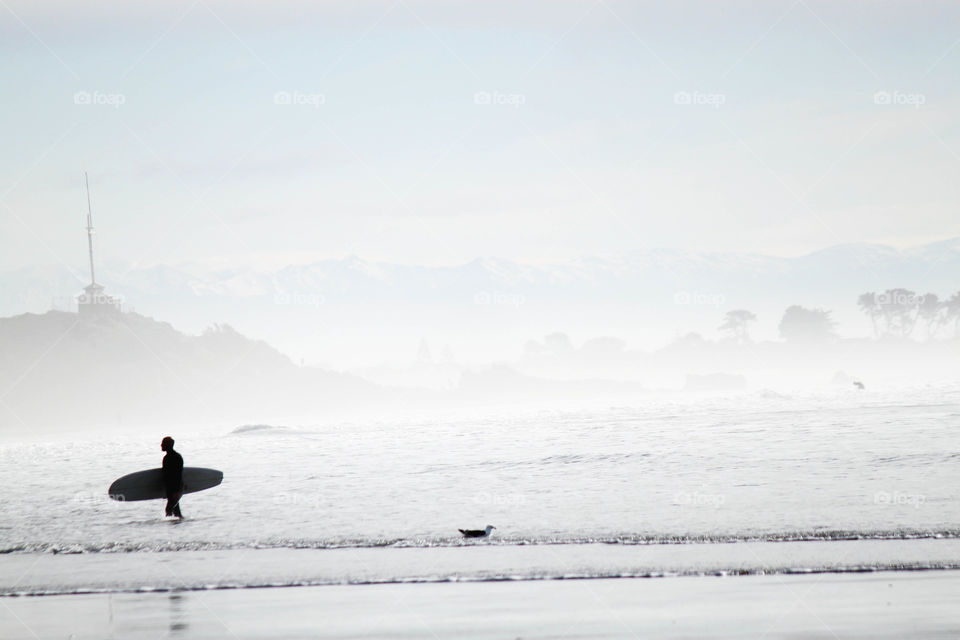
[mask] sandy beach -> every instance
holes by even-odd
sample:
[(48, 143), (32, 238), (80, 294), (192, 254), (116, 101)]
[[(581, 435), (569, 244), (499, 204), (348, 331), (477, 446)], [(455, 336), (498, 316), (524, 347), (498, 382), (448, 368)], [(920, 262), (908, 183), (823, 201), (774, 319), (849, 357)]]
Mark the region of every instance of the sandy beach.
[(955, 606), (960, 580), (958, 571), (844, 574), (572, 580), (463, 583), (363, 585), (219, 590), (192, 592), (92, 594), (0, 599), (0, 629), (5, 639), (161, 638), (558, 638), (954, 638), (960, 636), (960, 613)]

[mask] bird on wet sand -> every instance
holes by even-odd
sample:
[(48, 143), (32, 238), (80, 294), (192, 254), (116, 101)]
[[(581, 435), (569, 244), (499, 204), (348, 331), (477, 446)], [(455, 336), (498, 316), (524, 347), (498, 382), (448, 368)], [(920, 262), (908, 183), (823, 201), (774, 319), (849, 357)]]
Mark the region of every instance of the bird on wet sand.
[(491, 525), (487, 525), (484, 530), (458, 529), (459, 532), (466, 538), (484, 538), (489, 537), (492, 530), (497, 528)]

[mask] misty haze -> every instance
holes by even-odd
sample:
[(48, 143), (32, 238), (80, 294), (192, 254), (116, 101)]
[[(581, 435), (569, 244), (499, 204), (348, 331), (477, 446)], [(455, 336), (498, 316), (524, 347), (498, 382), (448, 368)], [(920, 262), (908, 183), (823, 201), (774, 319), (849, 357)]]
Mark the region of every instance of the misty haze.
[(0, 159), (0, 608), (1, 638), (561, 638), (885, 638), (960, 637), (955, 598), (960, 581), (960, 140), (960, 6), (937, 2), (578, 2), (250, 2), (34, 3), (0, 2), (4, 139)]

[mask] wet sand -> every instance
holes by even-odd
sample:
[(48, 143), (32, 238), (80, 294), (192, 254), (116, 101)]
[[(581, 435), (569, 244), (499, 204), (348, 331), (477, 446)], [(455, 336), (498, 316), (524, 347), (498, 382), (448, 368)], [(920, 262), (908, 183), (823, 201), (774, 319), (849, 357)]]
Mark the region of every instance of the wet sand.
[(725, 544), (668, 544), (646, 545), (595, 544), (515, 545), (483, 541), (456, 546), (399, 548), (395, 547), (372, 547), (333, 549), (240, 549), (205, 551), (52, 554), (48, 553), (17, 553), (0, 555), (0, 595), (55, 595), (75, 593), (141, 591), (183, 591), (238, 587), (314, 586), (403, 582), (483, 581), (516, 579), (597, 578), (733, 575), (960, 568), (960, 539), (822, 541), (818, 542), (749, 542)]
[(298, 639), (303, 638), (829, 638), (960, 638), (960, 608), (956, 607), (960, 584), (960, 570), (839, 574), (518, 581), (457, 583), (353, 585), (146, 593), (83, 594), (0, 598), (0, 637), (13, 639), (178, 638)]

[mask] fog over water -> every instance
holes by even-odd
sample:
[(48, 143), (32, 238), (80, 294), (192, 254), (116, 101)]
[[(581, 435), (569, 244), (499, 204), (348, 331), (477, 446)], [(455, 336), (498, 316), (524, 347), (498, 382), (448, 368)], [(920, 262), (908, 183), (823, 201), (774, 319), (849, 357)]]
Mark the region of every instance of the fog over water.
[[(295, 638), (279, 610), (326, 611), (315, 599), (378, 584), (451, 583), (450, 597), (430, 604), (462, 626), (470, 594), (493, 595), (483, 624), (509, 609), (536, 630), (475, 625), (497, 637), (542, 637), (539, 622), (566, 618), (522, 609), (559, 591), (548, 580), (753, 575), (735, 581), (703, 609), (753, 616), (760, 588), (770, 601), (793, 604), (778, 584), (753, 578), (863, 573), (891, 576), (889, 587), (834, 576), (864, 638), (890, 615), (919, 629), (959, 630), (949, 614), (930, 615), (960, 574), (960, 4), (854, 3), (5, 1), (0, 9), (0, 637), (75, 637), (65, 601), (114, 638), (113, 598), (132, 603), (129, 637), (201, 636), (213, 609), (179, 623), (211, 591), (244, 589), (217, 601)], [(366, 587), (339, 597), (343, 630), (367, 622)], [(153, 592), (170, 593), (167, 613), (147, 612)], [(607, 586), (630, 619), (651, 617)], [(658, 619), (683, 619), (685, 594)], [(247, 597), (251, 592), (290, 591), (290, 598)], [(398, 622), (390, 637), (418, 635)]]

